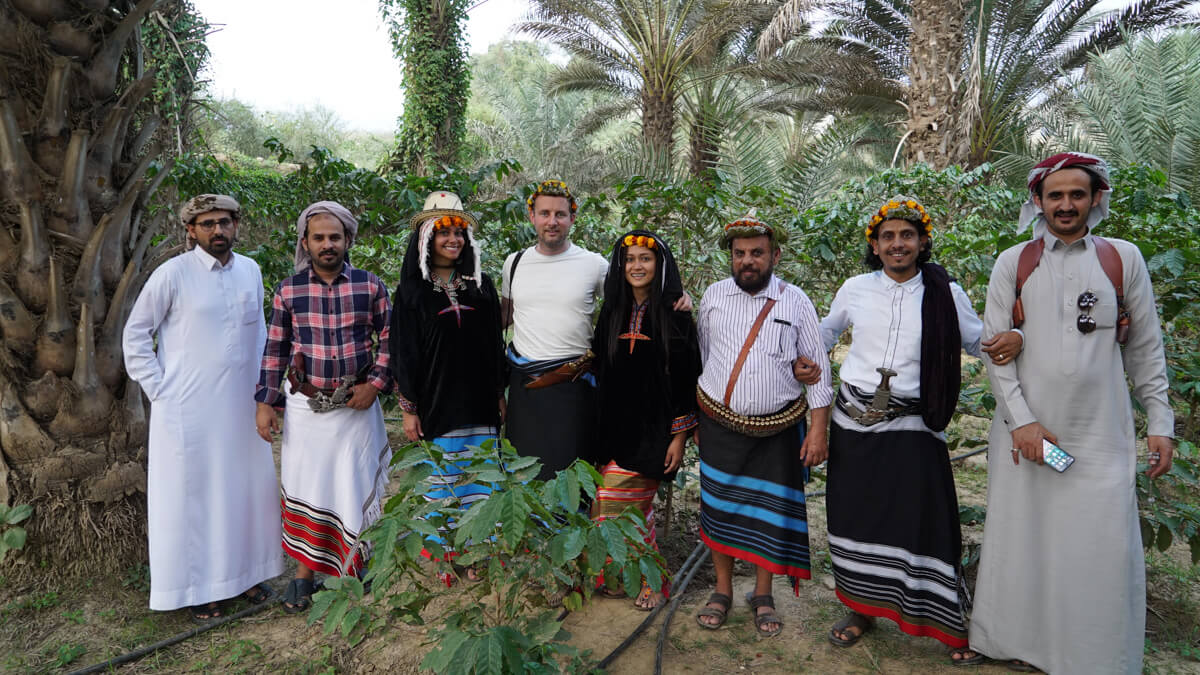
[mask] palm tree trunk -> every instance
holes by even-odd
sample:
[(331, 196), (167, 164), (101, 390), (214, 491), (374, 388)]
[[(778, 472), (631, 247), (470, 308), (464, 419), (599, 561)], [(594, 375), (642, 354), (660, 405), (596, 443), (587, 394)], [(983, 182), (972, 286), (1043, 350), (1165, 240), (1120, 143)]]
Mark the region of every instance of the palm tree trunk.
[(676, 119), (675, 102), (675, 93), (670, 91), (660, 91), (650, 87), (642, 89), (642, 136), (649, 160), (664, 175), (669, 173), (672, 162), (673, 133)]
[(164, 126), (160, 106), (150, 95), (157, 85), (153, 75), (140, 78), (141, 43), (129, 44), (151, 8), (166, 13), (166, 3), (149, 0), (127, 3), (22, 0), (0, 5), (0, 151), (0, 367), (0, 495), (6, 502), (33, 504), (24, 557), (40, 564), (10, 565), (4, 574), (96, 574), (120, 572), (145, 559), (146, 415), (141, 389), (125, 376), (119, 342), (128, 309), (165, 247), (147, 246), (168, 218), (150, 215), (146, 208), (161, 180), (146, 177), (162, 146), (151, 137)]
[(970, 150), (970, 135), (973, 125), (964, 103), (968, 79), (967, 70), (964, 66), (966, 7), (963, 0), (911, 0), (911, 22), (908, 107), (909, 117), (906, 127), (905, 157), (908, 164), (925, 163), (936, 169), (967, 162)]

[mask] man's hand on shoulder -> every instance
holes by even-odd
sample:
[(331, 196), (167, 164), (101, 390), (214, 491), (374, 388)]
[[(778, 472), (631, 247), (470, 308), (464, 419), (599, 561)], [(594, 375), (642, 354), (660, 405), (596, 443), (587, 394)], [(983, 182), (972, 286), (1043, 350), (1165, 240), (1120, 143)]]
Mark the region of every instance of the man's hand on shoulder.
[(693, 309), (693, 304), (692, 299), (688, 293), (684, 291), (680, 298), (677, 299), (673, 306), (673, 310), (680, 311), (691, 312)]
[(1013, 445), (1012, 451), (1012, 459), (1015, 466), (1019, 464), (1018, 456), (1023, 456), (1026, 460), (1034, 462), (1040, 465), (1044, 464), (1043, 447), (1043, 439), (1048, 439), (1053, 443), (1057, 444), (1057, 437), (1051, 433), (1036, 421), (1014, 429), (1011, 433)]
[(373, 384), (367, 383), (362, 383), (352, 386), (353, 394), (346, 404), (347, 407), (358, 410), (364, 410), (370, 407), (375, 401), (380, 391)]
[(1149, 463), (1150, 467), (1146, 473), (1152, 480), (1161, 476), (1170, 470), (1173, 461), (1174, 447), (1174, 440), (1168, 436), (1151, 436), (1147, 438), (1149, 454)]

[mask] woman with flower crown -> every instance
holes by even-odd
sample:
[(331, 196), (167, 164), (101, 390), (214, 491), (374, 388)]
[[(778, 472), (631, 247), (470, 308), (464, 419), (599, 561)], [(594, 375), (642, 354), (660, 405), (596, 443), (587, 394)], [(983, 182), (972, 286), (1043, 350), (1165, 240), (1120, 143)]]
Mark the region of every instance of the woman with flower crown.
[(850, 349), (839, 370), (841, 385), (832, 416), (828, 460), (827, 515), (829, 544), (838, 597), (852, 612), (830, 630), (829, 641), (840, 648), (854, 645), (880, 616), (891, 620), (905, 633), (935, 638), (948, 646), (954, 665), (978, 664), (984, 657), (968, 648), (966, 616), (970, 606), (961, 564), (961, 537), (955, 487), (943, 431), (958, 406), (961, 351), (979, 357), (982, 325), (963, 289), (941, 267), (930, 262), (932, 221), (924, 206), (911, 197), (897, 196), (884, 203), (868, 220), (865, 265), (873, 271), (849, 279), (840, 287), (820, 328), (825, 347), (831, 350), (847, 327), (854, 327)]
[[(426, 496), (431, 500), (454, 498), (464, 508), (487, 497), (491, 488), (483, 484), (455, 486), (464, 466), (484, 442), (496, 439), (504, 405), (503, 343), (500, 326), (499, 298), (491, 279), (480, 271), (480, 252), (473, 235), (478, 223), (473, 215), (465, 211), (458, 195), (440, 190), (429, 195), (422, 211), (411, 217), (412, 231), (393, 302), (390, 346), (391, 366), (396, 378), (399, 405), (404, 413), (403, 430), (409, 441), (427, 440), (438, 446), (445, 455), (445, 469), (429, 478), (431, 487)], [(478, 579), (474, 568), (457, 568), (470, 582)]]
[[(689, 312), (672, 309), (683, 293), (679, 270), (667, 245), (656, 234), (637, 229), (621, 237), (614, 245), (604, 291), (605, 301), (598, 316), (592, 349), (599, 390), (599, 436), (595, 459), (603, 477), (591, 513), (598, 520), (617, 516), (630, 506), (640, 509), (646, 520), (646, 542), (656, 548), (653, 503), (660, 481), (672, 481), (682, 461), (686, 434), (696, 426), (695, 386), (701, 369), (696, 326)], [(637, 609), (650, 610), (664, 600), (644, 579), (634, 602)]]

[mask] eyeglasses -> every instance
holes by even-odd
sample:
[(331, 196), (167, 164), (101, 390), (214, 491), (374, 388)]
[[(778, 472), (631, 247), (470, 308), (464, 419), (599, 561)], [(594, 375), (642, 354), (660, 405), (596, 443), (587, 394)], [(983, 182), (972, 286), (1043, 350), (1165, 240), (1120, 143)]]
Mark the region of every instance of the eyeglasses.
[(1082, 313), (1077, 318), (1077, 329), (1083, 334), (1089, 334), (1096, 329), (1096, 321), (1090, 314), (1092, 309), (1098, 302), (1098, 296), (1089, 290), (1084, 292), (1078, 297), (1077, 304)]
[(234, 221), (231, 218), (226, 217), (215, 220), (196, 221), (194, 225), (199, 228), (206, 231), (210, 231), (218, 227), (222, 229), (232, 229), (234, 225)]

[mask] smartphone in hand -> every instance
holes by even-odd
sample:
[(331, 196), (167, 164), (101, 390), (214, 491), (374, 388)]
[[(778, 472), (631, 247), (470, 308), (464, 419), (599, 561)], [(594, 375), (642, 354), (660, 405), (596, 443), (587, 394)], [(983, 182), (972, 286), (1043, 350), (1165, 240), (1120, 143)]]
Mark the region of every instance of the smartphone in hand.
[(1067, 453), (1049, 440), (1044, 438), (1043, 441), (1043, 456), (1045, 463), (1059, 473), (1065, 472), (1074, 462), (1075, 458)]

